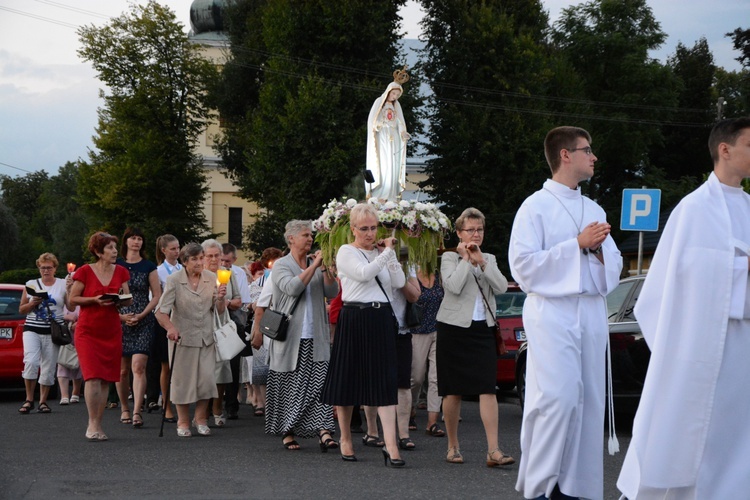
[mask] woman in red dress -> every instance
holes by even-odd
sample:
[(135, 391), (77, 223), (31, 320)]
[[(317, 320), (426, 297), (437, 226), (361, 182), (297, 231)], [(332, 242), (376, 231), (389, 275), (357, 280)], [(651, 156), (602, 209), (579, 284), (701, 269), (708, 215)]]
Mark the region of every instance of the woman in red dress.
[(107, 399), (109, 383), (119, 381), (120, 377), (120, 362), (122, 350), (122, 329), (118, 310), (119, 306), (129, 305), (130, 301), (116, 301), (103, 299), (101, 295), (111, 293), (129, 293), (128, 283), (129, 273), (125, 268), (115, 265), (117, 254), (117, 238), (104, 232), (96, 232), (89, 240), (88, 249), (97, 259), (95, 263), (81, 267), (73, 276), (74, 283), (70, 293), (70, 307), (80, 306), (79, 321), (76, 326), (76, 348), (85, 383), (84, 395), (89, 417), (86, 438), (91, 441), (104, 441), (108, 439), (102, 428), (102, 419)]

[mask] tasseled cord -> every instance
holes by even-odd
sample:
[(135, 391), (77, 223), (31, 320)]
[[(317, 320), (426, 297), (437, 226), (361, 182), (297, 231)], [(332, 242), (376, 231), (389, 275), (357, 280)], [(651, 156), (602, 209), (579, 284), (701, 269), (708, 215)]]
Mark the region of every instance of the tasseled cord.
[(612, 369), (611, 366), (611, 348), (609, 340), (607, 343), (607, 387), (609, 426), (608, 452), (611, 456), (619, 452), (619, 444), (615, 430), (613, 394)]

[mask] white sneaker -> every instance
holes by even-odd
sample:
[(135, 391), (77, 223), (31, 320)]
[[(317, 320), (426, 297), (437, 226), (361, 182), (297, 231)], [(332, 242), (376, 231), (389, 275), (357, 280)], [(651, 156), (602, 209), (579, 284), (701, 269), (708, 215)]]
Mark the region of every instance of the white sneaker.
[(61, 398), (61, 399), (59, 403), (61, 405), (68, 405), (70, 402), (69, 398)]

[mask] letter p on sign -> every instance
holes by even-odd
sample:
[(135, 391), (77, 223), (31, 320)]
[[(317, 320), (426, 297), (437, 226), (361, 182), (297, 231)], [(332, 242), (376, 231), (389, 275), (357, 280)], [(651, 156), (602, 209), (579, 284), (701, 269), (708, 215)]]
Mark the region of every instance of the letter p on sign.
[(625, 189), (623, 192), (621, 222), (621, 229), (633, 231), (658, 231), (660, 206), (660, 197), (661, 193), (659, 189)]

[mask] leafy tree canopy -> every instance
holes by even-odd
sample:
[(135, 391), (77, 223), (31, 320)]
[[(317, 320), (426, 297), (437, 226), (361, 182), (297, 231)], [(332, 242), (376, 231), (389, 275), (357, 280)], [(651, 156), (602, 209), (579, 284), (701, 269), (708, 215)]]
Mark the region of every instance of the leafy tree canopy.
[(207, 191), (201, 160), (193, 152), (193, 147), (212, 115), (208, 96), (219, 75), (212, 62), (201, 56), (197, 47), (190, 42), (172, 11), (152, 0), (145, 6), (131, 5), (130, 10), (103, 27), (85, 26), (78, 31), (82, 46), (78, 53), (85, 60), (91, 62), (99, 77), (107, 86), (107, 92), (101, 93), (105, 105), (99, 111), (99, 122), (94, 142), (98, 150), (90, 153), (90, 162), (80, 164), (79, 201), (86, 211), (92, 226), (118, 234), (128, 225), (139, 225), (153, 242), (158, 234), (169, 232), (184, 241), (202, 238), (208, 231), (203, 210), (203, 201)]

